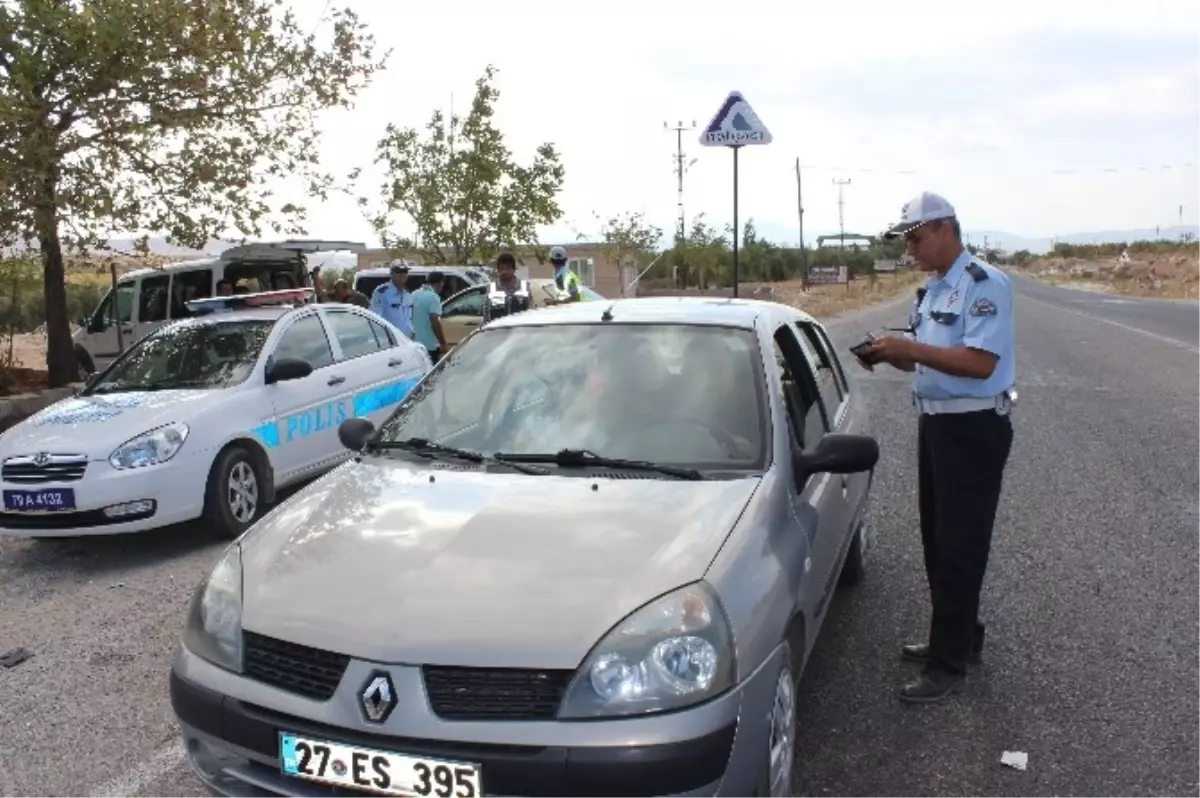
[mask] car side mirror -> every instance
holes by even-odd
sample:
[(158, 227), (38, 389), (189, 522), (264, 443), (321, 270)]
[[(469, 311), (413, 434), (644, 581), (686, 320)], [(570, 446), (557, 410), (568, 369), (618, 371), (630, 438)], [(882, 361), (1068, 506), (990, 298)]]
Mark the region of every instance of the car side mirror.
[(372, 422), (364, 418), (351, 418), (342, 422), (338, 429), (338, 439), (346, 449), (356, 452), (362, 451), (368, 440), (375, 434), (375, 428)]
[(268, 385), (279, 382), (304, 378), (313, 372), (311, 364), (303, 360), (292, 358), (281, 358), (274, 361), (268, 369), (266, 374), (265, 381)]
[(879, 459), (879, 448), (877, 440), (871, 436), (842, 433), (830, 433), (825, 436), (812, 452), (798, 452), (793, 455), (793, 465), (798, 486), (802, 486), (809, 477), (818, 473), (850, 474), (872, 470)]

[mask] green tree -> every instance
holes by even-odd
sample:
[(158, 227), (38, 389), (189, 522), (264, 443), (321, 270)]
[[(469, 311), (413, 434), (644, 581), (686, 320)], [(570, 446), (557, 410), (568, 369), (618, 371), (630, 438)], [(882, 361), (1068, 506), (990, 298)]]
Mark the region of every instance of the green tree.
[(663, 234), (662, 228), (649, 223), (641, 212), (626, 212), (611, 217), (601, 225), (601, 248), (611, 262), (622, 265), (631, 261), (639, 273), (655, 259)]
[(707, 223), (704, 213), (695, 216), (687, 239), (679, 249), (681, 263), (679, 276), (683, 287), (691, 285), (704, 289), (713, 283), (722, 284), (727, 282), (731, 264), (730, 239)]
[(170, 240), (197, 248), (232, 227), (246, 237), (259, 237), (265, 224), (275, 231), (302, 232), (303, 207), (273, 199), (267, 180), (285, 177), (307, 181), (312, 194), (323, 199), (334, 182), (320, 171), (315, 113), (325, 108), (347, 107), (387, 57), (376, 59), (373, 39), (350, 10), (333, 10), (331, 37), (322, 45), (274, 0), (5, 0), (0, 6), (0, 240), (37, 242), (43, 259), (50, 385), (64, 385), (76, 376), (67, 312), (63, 249), (95, 247), (116, 231), (164, 231)]
[(529, 166), (518, 165), (493, 123), (494, 107), (500, 92), (492, 85), (496, 70), (490, 65), (476, 84), (476, 94), (465, 120), (453, 114), (448, 121), (440, 110), (433, 112), (424, 141), (417, 130), (389, 124), (377, 147), (376, 164), (383, 164), (387, 175), (382, 187), (383, 209), (373, 211), (367, 197), (359, 200), (385, 246), (393, 247), (392, 214), (400, 211), (411, 219), (417, 231), (417, 247), (441, 264), (464, 264), (473, 259), (488, 260), (502, 248), (537, 243), (536, 227), (556, 222), (563, 214), (556, 200), (564, 179), (564, 169), (552, 143), (541, 144)]

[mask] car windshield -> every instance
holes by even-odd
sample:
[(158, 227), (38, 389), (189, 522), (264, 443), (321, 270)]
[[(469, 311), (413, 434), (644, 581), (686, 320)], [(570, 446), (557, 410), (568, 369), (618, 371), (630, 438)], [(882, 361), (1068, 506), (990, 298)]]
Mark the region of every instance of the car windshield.
[(267, 319), (245, 319), (199, 323), (185, 323), (165, 328), (139, 342), (105, 372), (89, 392), (98, 393), (138, 390), (225, 388), (242, 383), (251, 373), (275, 321)]
[(758, 470), (766, 460), (765, 406), (761, 358), (753, 331), (715, 326), (668, 324), (587, 324), (486, 328), (452, 351), (382, 426), (380, 441), (417, 439), (487, 454), (542, 454), (568, 449), (588, 450), (602, 457), (640, 460), (712, 470)]

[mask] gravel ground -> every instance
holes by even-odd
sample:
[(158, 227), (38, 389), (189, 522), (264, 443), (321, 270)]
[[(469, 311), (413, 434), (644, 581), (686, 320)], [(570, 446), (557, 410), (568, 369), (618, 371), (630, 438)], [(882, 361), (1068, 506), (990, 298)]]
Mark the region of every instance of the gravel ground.
[[(989, 630), (985, 660), (953, 703), (928, 707), (900, 706), (893, 691), (914, 670), (896, 657), (899, 644), (919, 639), (927, 625), (927, 599), (916, 529), (915, 427), (905, 374), (859, 372), (884, 452), (876, 483), (869, 579), (835, 602), (802, 682), (800, 747), (801, 790), (807, 795), (1195, 795), (1198, 790), (1197, 674), (1198, 374), (1196, 305), (1167, 320), (1155, 303), (1133, 305), (1017, 279), (1020, 406), (984, 601)], [(222, 548), (185, 525), (139, 536), (42, 542), (0, 538), (0, 651), (25, 645), (35, 658), (0, 674), (0, 795), (196, 795), (204, 791), (182, 763), (165, 680), (187, 600)], [(831, 328), (842, 347), (870, 328), (903, 323), (907, 304), (894, 302), (846, 315)], [(1029, 769), (1021, 773), (998, 764), (1003, 750), (1028, 751)]]

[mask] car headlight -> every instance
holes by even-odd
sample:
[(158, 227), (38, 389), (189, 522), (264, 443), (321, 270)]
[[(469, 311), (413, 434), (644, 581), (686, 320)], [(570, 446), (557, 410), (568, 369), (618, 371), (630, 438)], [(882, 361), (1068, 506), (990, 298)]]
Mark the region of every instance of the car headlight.
[(221, 668), (240, 673), (242, 669), (242, 575), (241, 546), (235, 542), (229, 546), (207, 580), (200, 585), (193, 598), (184, 633), (184, 644), (190, 651)]
[(169, 460), (177, 453), (188, 436), (189, 430), (188, 426), (180, 421), (154, 429), (130, 439), (117, 448), (109, 457), (109, 462), (114, 468), (121, 469), (135, 468), (165, 462)]
[(678, 709), (708, 700), (731, 687), (735, 678), (734, 645), (726, 617), (714, 592), (703, 583), (695, 583), (658, 598), (630, 615), (605, 636), (585, 660), (568, 689), (559, 713), (560, 718), (589, 718), (654, 713)]

